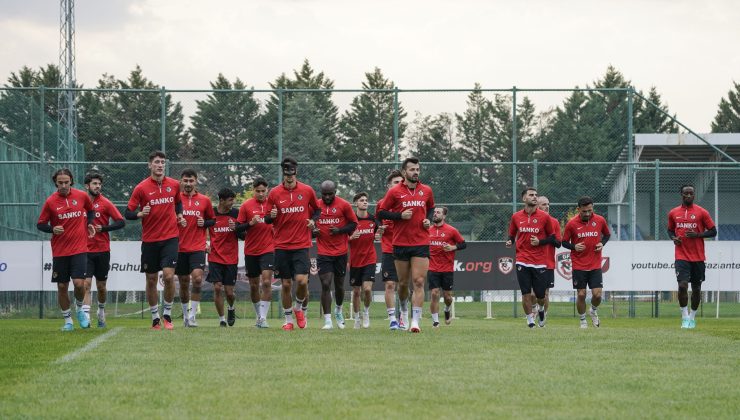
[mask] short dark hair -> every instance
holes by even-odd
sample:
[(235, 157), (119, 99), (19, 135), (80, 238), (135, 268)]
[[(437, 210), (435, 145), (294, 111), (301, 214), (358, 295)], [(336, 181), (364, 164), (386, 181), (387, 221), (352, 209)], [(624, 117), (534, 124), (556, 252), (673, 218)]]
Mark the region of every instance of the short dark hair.
[(181, 173), (181, 178), (188, 177), (196, 178), (197, 180), (197, 173), (194, 169), (190, 168), (185, 168)]
[(402, 164), (401, 168), (405, 170), (408, 164), (410, 163), (415, 164), (419, 164), (419, 159), (416, 157), (412, 156), (405, 159), (404, 160), (402, 163)]
[(369, 197), (367, 193), (365, 192), (360, 192), (356, 194), (355, 194), (353, 198), (353, 202), (355, 202), (362, 197), (368, 198)]
[(687, 184), (682, 185), (679, 192), (683, 193), (684, 188), (689, 187), (695, 190), (696, 190), (695, 186), (692, 184), (689, 183)]
[(231, 198), (235, 198), (236, 196), (235, 192), (229, 188), (221, 188), (223, 189), (219, 190), (218, 195), (219, 200), (225, 200)]
[(399, 177), (403, 178), (403, 176), (400, 171), (401, 170), (395, 169), (390, 172), (391, 173), (387, 176), (386, 181), (388, 183), (390, 183), (394, 177), (395, 178)]
[(445, 206), (436, 206), (437, 208), (441, 208), (443, 212), (444, 215), (447, 215), (448, 213), (448, 208)]
[(98, 172), (92, 171), (94, 172), (88, 172), (85, 176), (83, 182), (84, 185), (88, 185), (95, 179), (99, 180), (102, 185), (103, 181), (103, 175)]
[(70, 185), (74, 184), (73, 177), (71, 170), (67, 168), (60, 168), (62, 169), (58, 169), (52, 176), (52, 180), (56, 186), (56, 180), (59, 175), (66, 175), (70, 177)]
[(524, 198), (528, 191), (533, 191), (537, 192), (537, 189), (533, 187), (528, 186), (524, 188), (521, 193), (521, 197)]
[(166, 159), (166, 155), (163, 151), (157, 150), (152, 152), (151, 152), (148, 157), (148, 161), (151, 162), (157, 157), (161, 158)]
[(583, 196), (579, 198), (577, 204), (578, 207), (584, 207), (594, 203), (591, 197), (587, 196)]
[(262, 177), (258, 177), (254, 179), (252, 184), (253, 188), (255, 188), (262, 185), (263, 186), (268, 187), (268, 183), (266, 179)]

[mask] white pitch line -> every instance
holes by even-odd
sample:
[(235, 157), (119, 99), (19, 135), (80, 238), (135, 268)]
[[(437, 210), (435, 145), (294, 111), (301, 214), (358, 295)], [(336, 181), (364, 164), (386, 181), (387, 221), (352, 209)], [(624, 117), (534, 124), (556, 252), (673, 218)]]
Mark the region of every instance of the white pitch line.
[(66, 355), (59, 359), (54, 362), (56, 364), (60, 364), (72, 361), (78, 357), (86, 352), (94, 349), (106, 340), (114, 336), (119, 333), (122, 329), (122, 327), (117, 327), (104, 334), (97, 337), (89, 342), (84, 346), (80, 349)]

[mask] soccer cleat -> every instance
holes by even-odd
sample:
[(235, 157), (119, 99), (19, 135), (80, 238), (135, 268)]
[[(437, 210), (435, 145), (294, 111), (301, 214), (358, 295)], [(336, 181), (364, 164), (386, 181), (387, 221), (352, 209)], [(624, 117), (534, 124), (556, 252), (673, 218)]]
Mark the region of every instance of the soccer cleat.
[(445, 311), (444, 313), (445, 323), (446, 325), (450, 325), (452, 320), (451, 317), (451, 312), (449, 311)]
[(345, 327), (345, 320), (342, 312), (335, 312), (335, 316), (338, 328), (340, 329), (344, 329)]
[(227, 318), (228, 326), (233, 326), (235, 323), (236, 317), (235, 313), (235, 309), (228, 309), (227, 312)]
[(687, 329), (689, 328), (689, 324), (690, 320), (689, 318), (682, 318), (681, 327), (681, 329)]
[(227, 327), (227, 325), (228, 325), (226, 321), (221, 320), (219, 325), (221, 326), (219, 327)]
[(434, 327), (432, 328), (439, 328), (440, 322), (438, 321), (434, 321), (432, 326)]
[(600, 326), (600, 322), (597, 311), (595, 311), (592, 309), (590, 309), (589, 312), (593, 325), (598, 328)]
[(282, 329), (286, 331), (290, 331), (294, 330), (294, 326), (293, 323), (285, 323), (284, 325), (283, 323)]
[(85, 329), (90, 327), (90, 324), (89, 315), (84, 312), (85, 311), (79, 310), (76, 313), (78, 321), (81, 328)]
[(365, 314), (362, 318), (362, 328), (364, 328), (366, 329), (370, 327), (370, 319), (369, 314)]
[(333, 329), (333, 324), (330, 318), (329, 320), (325, 320), (324, 325), (321, 329), (324, 330), (328, 330)]
[(298, 326), (298, 327), (302, 329), (306, 327), (307, 322), (306, 317), (304, 311), (300, 310), (295, 310), (294, 312)]
[(542, 328), (543, 327), (545, 327), (546, 321), (546, 316), (544, 311), (540, 311), (539, 313), (538, 311), (538, 326)]
[(534, 321), (528, 321), (528, 327), (531, 329), (535, 327), (535, 325)]
[(189, 322), (189, 318), (188, 317), (184, 317), (183, 320), (183, 326), (186, 328), (190, 326)]
[(403, 330), (407, 330), (408, 328), (408, 313), (403, 311), (401, 311), (399, 315), (399, 328)]
[(257, 321), (256, 326), (258, 328), (269, 328), (269, 326), (266, 320), (267, 319), (261, 318)]
[(105, 319), (101, 319), (99, 318), (97, 322), (97, 327), (100, 328), (106, 328), (107, 326)]
[(389, 329), (392, 331), (398, 330), (400, 327), (398, 321), (394, 320), (390, 322)]
[(189, 318), (188, 321), (188, 326), (193, 328), (198, 327), (198, 324), (195, 318)]
[(359, 318), (355, 318), (354, 323), (354, 329), (359, 329), (361, 328), (362, 320), (358, 317)]
[(690, 329), (694, 329), (696, 326), (696, 321), (693, 319), (689, 319), (689, 320), (687, 328)]
[(583, 329), (587, 329), (588, 327), (588, 325), (586, 319), (580, 319), (580, 328)]
[(62, 326), (61, 331), (65, 332), (74, 330), (74, 327), (72, 323), (64, 323), (63, 328)]
[(160, 319), (161, 318), (157, 318), (152, 320), (152, 325), (151, 329), (154, 330), (161, 330)]
[(169, 330), (173, 330), (174, 326), (173, 326), (171, 318), (169, 315), (163, 315), (163, 324), (165, 329)]
[(412, 320), (410, 328), (410, 332), (413, 333), (420, 333), (421, 331), (417, 321), (414, 321)]

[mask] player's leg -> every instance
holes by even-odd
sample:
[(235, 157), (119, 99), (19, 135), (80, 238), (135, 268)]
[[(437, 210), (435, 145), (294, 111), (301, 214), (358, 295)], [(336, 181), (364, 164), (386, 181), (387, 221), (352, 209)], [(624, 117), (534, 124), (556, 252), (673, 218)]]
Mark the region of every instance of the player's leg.
[(532, 314), (532, 299), (530, 296), (533, 294), (531, 273), (529, 272), (529, 268), (521, 265), (516, 265), (516, 269), (517, 279), (522, 297), (522, 307), (526, 317), (526, 322), (530, 328), (534, 328), (534, 318)]
[(398, 279), (398, 291), (397, 291), (399, 302), (399, 327), (402, 329), (408, 329), (409, 325), (409, 321), (408, 304), (410, 292), (409, 287), (409, 283), (412, 277), (411, 270), (410, 256), (405, 251), (405, 247), (394, 247), (394, 263)]
[(372, 272), (372, 277), (366, 277), (362, 284), (363, 309), (362, 322), (362, 328), (370, 328), (370, 306), (372, 302), (372, 288), (374, 281), (374, 266), (371, 266)]
[(189, 323), (193, 323), (197, 324), (196, 318), (201, 298), (202, 284), (204, 275), (205, 261), (205, 252), (203, 251), (190, 253), (188, 270), (189, 268), (191, 286), (190, 303)]
[(361, 293), (362, 289), (361, 285), (352, 278), (350, 279), (352, 290), (352, 306), (354, 322), (354, 329), (360, 329), (361, 327), (360, 309)]
[(421, 317), (425, 294), (424, 286), (425, 284), (429, 266), (428, 247), (427, 248), (426, 256), (415, 256), (410, 259), (411, 269), (411, 273), (413, 285), (412, 306), (412, 311), (411, 332), (420, 332), (420, 328), (419, 325)]
[(454, 273), (450, 272), (448, 273), (444, 273), (441, 286), (442, 286), (443, 299), (445, 304), (444, 313), (445, 320), (445, 324), (448, 325), (451, 323), (451, 308), (453, 301), (453, 289)]
[(545, 315), (544, 301), (547, 288), (549, 283), (546, 277), (546, 269), (542, 268), (532, 268), (533, 277), (533, 289), (536, 299), (537, 307), (536, 312), (539, 327), (544, 327), (546, 322)]
[(71, 302), (69, 296), (69, 285), (70, 279), (69, 268), (69, 257), (53, 257), (53, 263), (52, 268), (53, 272), (52, 277), (52, 282), (56, 283), (57, 289), (57, 299), (64, 321), (62, 331), (70, 331), (74, 330), (73, 322), (71, 312)]
[(300, 328), (305, 328), (307, 324), (308, 294), (308, 287), (310, 262), (307, 249), (293, 251), (291, 260), (293, 268), (294, 279), (297, 283), (296, 290), (295, 311), (296, 315), (296, 322)]
[(345, 321), (343, 311), (343, 303), (345, 295), (345, 290), (344, 285), (346, 273), (347, 259), (347, 254), (337, 256), (332, 258), (332, 265), (333, 275), (332, 279), (334, 286), (335, 310), (334, 312), (337, 324), (340, 329), (344, 329), (345, 325)]
[(235, 287), (234, 283), (229, 285), (224, 285), (224, 286), (228, 307), (227, 324), (232, 327), (235, 323), (236, 318), (235, 305), (236, 294), (235, 291)]
[(690, 319), (688, 304), (689, 298), (688, 294), (689, 282), (691, 278), (691, 268), (689, 262), (681, 260), (675, 260), (675, 272), (678, 285), (678, 301), (682, 317), (681, 328), (688, 328)]
[(188, 253), (178, 253), (178, 258), (175, 271), (179, 285), (179, 298), (181, 303), (183, 318), (183, 323), (185, 327), (189, 326), (190, 291), (190, 274)]
[(397, 274), (393, 255), (389, 253), (383, 253), (381, 263), (382, 278), (384, 283), (384, 294), (387, 314), (389, 319), (389, 327), (391, 330), (395, 330), (399, 328), (398, 320), (396, 318), (396, 310), (395, 305), (397, 282)]
[(227, 326), (224, 314), (224, 299), (223, 292), (224, 290), (223, 283), (219, 281), (214, 283), (214, 302), (221, 326), (226, 327)]
[(258, 266), (260, 269), (260, 320), (258, 327), (264, 328), (268, 327), (266, 319), (272, 299), (272, 287), (274, 255), (271, 253), (260, 255)]
[(439, 318), (439, 301), (441, 293), (440, 292), (441, 289), (435, 284), (433, 285), (430, 278), (430, 285), (429, 283), (430, 291), (430, 311), (434, 328), (436, 328), (440, 325)]
[(176, 290), (174, 278), (178, 255), (178, 238), (172, 238), (163, 242), (160, 263), (162, 270), (164, 288), (163, 293), (163, 326), (169, 330), (173, 329), (171, 313)]

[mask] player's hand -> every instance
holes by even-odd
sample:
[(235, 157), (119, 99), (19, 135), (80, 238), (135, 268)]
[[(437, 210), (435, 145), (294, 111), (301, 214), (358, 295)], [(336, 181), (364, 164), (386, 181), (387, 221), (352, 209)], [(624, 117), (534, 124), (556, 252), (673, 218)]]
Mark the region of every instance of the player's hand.
[(443, 249), (447, 252), (451, 252), (457, 250), (457, 247), (453, 245), (448, 244), (444, 244), (446, 245), (443, 245)]
[(377, 241), (381, 241), (382, 239), (382, 234), (377, 231), (376, 232), (374, 236), (374, 240)]
[(236, 224), (234, 220), (230, 218), (228, 224), (230, 230), (235, 230)]
[(147, 216), (150, 214), (151, 206), (147, 205), (143, 207), (141, 212), (139, 212), (139, 217), (142, 218)]
[(575, 244), (574, 248), (577, 252), (581, 252), (585, 250), (586, 248), (586, 247), (585, 243), (582, 242), (580, 243)]
[(600, 242), (595, 245), (595, 251), (597, 251), (597, 252), (602, 250), (604, 245)]
[(679, 237), (675, 236), (673, 237), (671, 237), (671, 238), (675, 245), (680, 246), (682, 243), (681, 239)]
[(203, 227), (204, 225), (204, 219), (202, 217), (198, 217), (197, 220), (197, 226), (199, 227)]
[(337, 235), (335, 234), (339, 233), (339, 228), (335, 226), (331, 226), (329, 229), (330, 235)]
[(505, 247), (507, 248), (511, 248), (512, 246), (512, 242), (511, 240), (507, 240), (505, 243)]
[(410, 220), (413, 214), (413, 210), (409, 208), (409, 209), (404, 210), (401, 214), (401, 216), (403, 220)]
[(307, 226), (308, 228), (313, 230), (315, 227), (315, 221), (312, 219), (306, 219), (307, 221)]
[(349, 239), (354, 240), (354, 239), (358, 239), (360, 236), (360, 234), (358, 230), (356, 230), (351, 234)]
[(205, 253), (208, 254), (210, 253), (211, 249), (211, 245), (210, 241), (207, 241), (206, 244)]
[(539, 246), (540, 242), (538, 238), (534, 235), (531, 235), (530, 240), (530, 244), (533, 246)]
[(261, 218), (259, 215), (255, 215), (249, 222), (250, 227), (251, 226), (255, 226), (254, 225), (261, 222)]
[(686, 237), (689, 238), (695, 238), (699, 237), (699, 235), (696, 231), (690, 230), (688, 231), (686, 231)]
[(91, 238), (96, 234), (96, 228), (94, 225), (90, 224), (87, 225), (88, 229), (88, 237)]
[(277, 217), (278, 213), (278, 211), (276, 207), (274, 205), (270, 212), (270, 217), (274, 219), (275, 218)]
[(102, 232), (102, 226), (98, 224), (96, 224), (95, 226), (94, 224), (94, 228), (95, 232)]
[(429, 219), (424, 219), (422, 222), (424, 228), (427, 229), (431, 226), (431, 221), (430, 223)]
[(60, 235), (64, 233), (64, 228), (60, 225), (53, 227), (53, 234), (56, 235)]
[(178, 215), (177, 221), (178, 219), (178, 224), (183, 227), (185, 227), (187, 226), (187, 222), (185, 218), (181, 215)]
[(376, 234), (378, 234), (382, 235), (384, 232), (387, 226), (383, 224), (382, 224), (380, 225), (379, 225), (376, 231)]
[(320, 229), (315, 227), (313, 228), (311, 228), (312, 234), (313, 236), (318, 237), (320, 234)]

